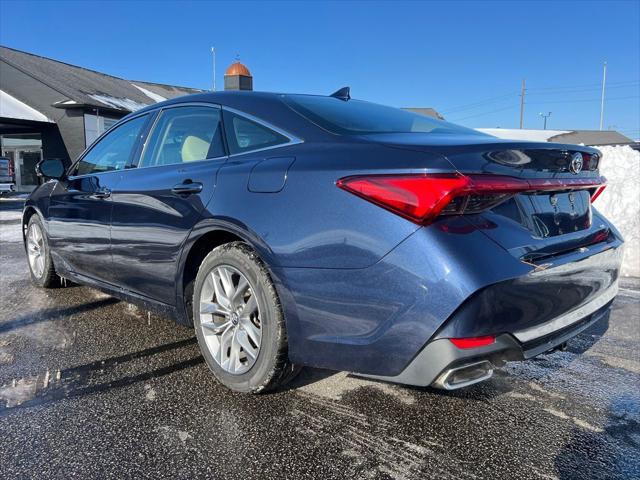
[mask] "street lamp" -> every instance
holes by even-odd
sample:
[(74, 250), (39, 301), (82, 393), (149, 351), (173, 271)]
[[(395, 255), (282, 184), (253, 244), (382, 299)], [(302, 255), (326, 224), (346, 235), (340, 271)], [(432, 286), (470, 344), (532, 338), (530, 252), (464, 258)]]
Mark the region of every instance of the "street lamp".
[(547, 112), (549, 113), (545, 115), (543, 112), (540, 112), (539, 115), (544, 118), (544, 125), (543, 129), (546, 130), (547, 124), (547, 118), (551, 116), (552, 112)]

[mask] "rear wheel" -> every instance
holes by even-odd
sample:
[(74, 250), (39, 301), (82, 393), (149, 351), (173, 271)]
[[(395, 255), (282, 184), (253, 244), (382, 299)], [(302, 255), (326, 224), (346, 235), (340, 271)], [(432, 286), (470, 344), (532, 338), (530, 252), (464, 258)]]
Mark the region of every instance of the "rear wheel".
[(209, 367), (219, 381), (232, 390), (243, 392), (256, 393), (272, 390), (292, 379), (299, 369), (288, 361), (286, 329), (282, 311), (274, 286), (264, 265), (254, 251), (247, 245), (241, 242), (233, 242), (216, 248), (203, 260), (196, 278), (193, 296), (193, 312), (194, 324), (200, 348)]
[(59, 285), (58, 276), (56, 275), (47, 240), (42, 222), (38, 215), (33, 215), (29, 220), (26, 234), (25, 243), (32, 282), (36, 285), (43, 288), (50, 288)]

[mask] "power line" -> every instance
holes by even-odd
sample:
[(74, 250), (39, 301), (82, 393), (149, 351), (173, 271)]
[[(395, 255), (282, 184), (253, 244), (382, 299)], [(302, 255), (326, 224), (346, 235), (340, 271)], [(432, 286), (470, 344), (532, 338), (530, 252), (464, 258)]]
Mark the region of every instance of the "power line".
[[(602, 98), (595, 98), (593, 99), (587, 99), (565, 100), (539, 101), (535, 102), (528, 102), (528, 104), (538, 104), (561, 103), (571, 103), (594, 102), (600, 102)], [(636, 95), (637, 96), (614, 97), (606, 99), (607, 101), (616, 100), (635, 99), (640, 98), (640, 96)]]
[(480, 116), (488, 115), (489, 114), (507, 110), (513, 109), (516, 107), (514, 106), (510, 106), (498, 109), (480, 113), (460, 118), (457, 118), (450, 121), (456, 121), (454, 122), (465, 120), (470, 118), (474, 118)]
[(443, 113), (451, 113), (455, 111), (467, 110), (493, 103), (502, 103), (498, 100), (500, 100), (515, 96), (516, 92), (515, 91), (499, 96), (490, 98), (476, 102), (462, 105), (442, 110)]
[[(571, 85), (566, 86), (544, 87), (533, 87), (528, 90), (561, 90), (578, 88), (589, 87), (601, 87), (601, 83), (592, 83), (594, 84)], [(640, 83), (640, 80), (635, 80), (631, 81), (627, 80), (627, 81), (612, 82), (607, 85), (608, 86), (618, 85), (623, 86), (631, 84), (631, 85)]]

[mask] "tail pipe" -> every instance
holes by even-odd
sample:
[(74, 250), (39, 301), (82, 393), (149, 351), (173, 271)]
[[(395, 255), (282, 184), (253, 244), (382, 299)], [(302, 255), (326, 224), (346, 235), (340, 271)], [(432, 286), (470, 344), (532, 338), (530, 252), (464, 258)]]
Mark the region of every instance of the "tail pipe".
[(492, 377), (494, 369), (492, 363), (487, 360), (471, 363), (445, 370), (437, 379), (432, 386), (447, 390), (453, 390), (466, 387), (488, 379)]

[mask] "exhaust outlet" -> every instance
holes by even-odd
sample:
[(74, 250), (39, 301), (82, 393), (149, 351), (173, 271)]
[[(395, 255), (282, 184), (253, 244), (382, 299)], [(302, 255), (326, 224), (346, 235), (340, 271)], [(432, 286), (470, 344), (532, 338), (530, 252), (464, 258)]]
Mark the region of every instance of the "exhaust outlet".
[(484, 361), (476, 362), (445, 370), (432, 385), (435, 387), (448, 390), (454, 390), (472, 385), (488, 379), (493, 375), (494, 367), (489, 361), (485, 360)]

